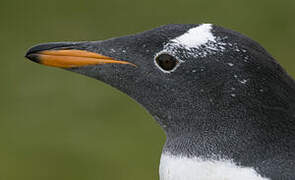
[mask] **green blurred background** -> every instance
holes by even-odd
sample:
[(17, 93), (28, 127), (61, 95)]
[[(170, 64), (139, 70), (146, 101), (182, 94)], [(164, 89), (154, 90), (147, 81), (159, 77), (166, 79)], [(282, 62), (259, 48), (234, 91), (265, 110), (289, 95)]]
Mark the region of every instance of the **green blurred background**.
[(27, 49), (36, 43), (55, 41), (66, 41), (97, 40), (139, 32), (165, 24), (174, 23), (197, 23), (208, 22), (224, 26), (246, 34), (261, 43), (287, 70), (294, 78), (295, 74), (295, 64), (293, 60), (295, 47), (295, 1), (250, 0), (245, 1), (231, 0), (166, 0), (162, 1), (158, 0), (141, 1), (137, 0), (91, 0), (87, 1), (51, 0), (2, 0), (0, 4), (0, 37), (1, 41), (0, 46), (1, 57), (0, 66), (0, 76), (1, 80), (0, 97), (0, 180), (69, 180), (131, 179), (150, 180), (158, 178), (158, 167), (161, 150), (165, 138), (164, 134), (149, 114), (139, 105), (122, 93), (96, 80), (62, 70), (38, 65), (27, 60), (23, 57)]

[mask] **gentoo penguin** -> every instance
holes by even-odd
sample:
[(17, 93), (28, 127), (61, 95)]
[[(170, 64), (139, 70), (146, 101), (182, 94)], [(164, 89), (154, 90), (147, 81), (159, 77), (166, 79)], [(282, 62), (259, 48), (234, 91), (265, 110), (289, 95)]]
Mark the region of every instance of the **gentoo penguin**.
[(89, 76), (104, 82), (125, 93), (145, 107), (164, 130), (167, 138), (162, 154), (159, 168), (160, 180), (295, 180), (295, 82), (270, 54), (256, 42), (237, 32), (222, 27), (209, 24), (174, 24), (160, 27), (142, 33), (101, 41), (79, 42), (64, 42), (40, 44), (28, 50), (26, 57), (31, 60), (40, 64), (62, 68)]

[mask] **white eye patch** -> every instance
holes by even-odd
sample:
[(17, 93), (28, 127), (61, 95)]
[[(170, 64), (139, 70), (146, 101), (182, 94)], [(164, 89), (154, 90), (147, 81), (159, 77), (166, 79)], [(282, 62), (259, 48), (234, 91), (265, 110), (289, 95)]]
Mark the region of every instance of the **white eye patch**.
[(172, 43), (175, 43), (180, 45), (188, 49), (194, 48), (198, 48), (203, 45), (204, 45), (209, 42), (216, 42), (216, 37), (211, 33), (212, 25), (210, 24), (202, 24), (202, 25), (189, 29), (187, 32), (182, 35), (179, 36), (174, 39), (171, 40)]
[(213, 27), (212, 24), (203, 24), (196, 27), (189, 29), (188, 31), (181, 35), (175, 38), (170, 40), (167, 44), (165, 44), (163, 49), (162, 51), (168, 52), (174, 55), (178, 54), (176, 52), (180, 50), (186, 50), (186, 51), (183, 55), (187, 57), (205, 57), (209, 55), (224, 51), (226, 43), (223, 42), (223, 39), (226, 39), (227, 37), (222, 38), (214, 35), (212, 32)]
[[(166, 73), (170, 73), (176, 70), (180, 63), (174, 69), (170, 70), (166, 70), (165, 68), (161, 68), (157, 62), (156, 57), (161, 54), (169, 54), (173, 56), (181, 62), (185, 62), (188, 57), (192, 57), (196, 58), (201, 57), (205, 57), (209, 55), (224, 51), (226, 43), (224, 43), (220, 37), (216, 37), (212, 32), (212, 28), (213, 28), (212, 24), (203, 24), (196, 27), (193, 27), (183, 34), (175, 38), (170, 40), (166, 45), (165, 43), (163, 50), (159, 52), (155, 55), (155, 63), (157, 67), (161, 70)], [(182, 55), (179, 55), (178, 52), (182, 52)]]

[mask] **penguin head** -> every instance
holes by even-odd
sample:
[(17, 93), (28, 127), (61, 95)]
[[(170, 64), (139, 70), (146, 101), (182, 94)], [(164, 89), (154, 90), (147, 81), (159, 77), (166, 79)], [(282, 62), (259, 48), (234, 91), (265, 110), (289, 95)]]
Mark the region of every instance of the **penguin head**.
[(265, 103), (282, 105), (280, 99), (265, 100), (264, 96), (271, 94), (277, 86), (276, 82), (282, 79), (288, 79), (279, 65), (258, 43), (239, 33), (214, 25), (208, 24), (192, 25), (175, 24), (162, 26), (142, 33), (101, 41), (48, 43), (35, 46), (28, 51), (26, 57), (41, 64), (62, 68), (100, 80), (122, 91), (140, 103), (151, 113), (164, 129), (167, 132), (171, 131), (176, 132), (179, 128), (186, 129), (198, 126), (206, 126), (206, 123), (199, 124), (205, 120), (212, 119), (216, 116), (226, 116), (228, 110), (232, 111), (236, 109), (241, 113), (236, 116), (242, 116), (246, 107), (241, 105), (241, 100), (255, 98), (256, 103)]

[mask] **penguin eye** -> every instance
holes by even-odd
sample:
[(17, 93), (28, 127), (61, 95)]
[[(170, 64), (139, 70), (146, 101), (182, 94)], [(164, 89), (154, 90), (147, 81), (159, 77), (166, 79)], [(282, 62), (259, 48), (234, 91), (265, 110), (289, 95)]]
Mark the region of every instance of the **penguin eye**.
[(164, 70), (166, 71), (170, 71), (174, 69), (177, 65), (179, 62), (176, 58), (168, 54), (162, 54), (158, 55), (155, 59), (155, 60), (159, 67), (160, 67)]

